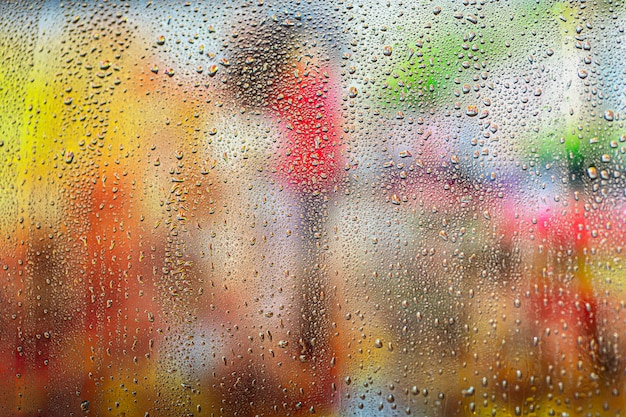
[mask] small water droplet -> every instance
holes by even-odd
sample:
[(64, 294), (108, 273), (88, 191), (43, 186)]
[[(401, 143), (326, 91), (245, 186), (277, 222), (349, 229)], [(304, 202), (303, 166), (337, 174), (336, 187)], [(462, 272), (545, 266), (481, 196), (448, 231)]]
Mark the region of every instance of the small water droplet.
[(598, 175), (597, 169), (593, 166), (591, 166), (587, 168), (587, 173), (590, 179), (597, 179)]
[(86, 400), (81, 402), (80, 407), (83, 412), (85, 412), (89, 411), (90, 403), (90, 402)]

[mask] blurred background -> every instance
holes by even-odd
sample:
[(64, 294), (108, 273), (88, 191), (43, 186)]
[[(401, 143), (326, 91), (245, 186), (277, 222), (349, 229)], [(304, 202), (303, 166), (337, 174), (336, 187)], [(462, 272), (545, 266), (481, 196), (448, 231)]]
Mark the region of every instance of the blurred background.
[(625, 5), (617, 0), (579, 1), (281, 1), (100, 1), (5, 1), (0, 6), (0, 416), (34, 416), (616, 416), (626, 414), (626, 298), (625, 286), (626, 170), (626, 108)]

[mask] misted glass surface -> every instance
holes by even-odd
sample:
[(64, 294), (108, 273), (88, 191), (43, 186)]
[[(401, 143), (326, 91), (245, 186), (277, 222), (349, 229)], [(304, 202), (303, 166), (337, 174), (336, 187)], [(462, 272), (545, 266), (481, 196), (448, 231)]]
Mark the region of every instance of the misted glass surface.
[(3, 2), (0, 7), (0, 416), (34, 416), (617, 416), (626, 414), (626, 167), (626, 34), (626, 10), (621, 0), (574, 1), (394, 0), (316, 1), (42, 1)]

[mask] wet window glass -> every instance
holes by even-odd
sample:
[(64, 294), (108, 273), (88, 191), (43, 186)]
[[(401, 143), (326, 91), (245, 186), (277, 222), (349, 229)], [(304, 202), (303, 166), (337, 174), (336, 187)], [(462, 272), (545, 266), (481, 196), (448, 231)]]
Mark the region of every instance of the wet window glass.
[(626, 411), (626, 167), (626, 34), (626, 10), (623, 1), (362, 0), (348, 1), (7, 1), (0, 4), (0, 411), (1, 416), (618, 416)]

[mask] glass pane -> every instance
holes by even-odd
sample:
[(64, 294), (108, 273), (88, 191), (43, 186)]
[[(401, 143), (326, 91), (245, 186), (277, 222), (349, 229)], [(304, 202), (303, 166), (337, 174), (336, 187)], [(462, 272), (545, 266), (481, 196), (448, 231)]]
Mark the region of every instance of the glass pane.
[(5, 2), (0, 5), (0, 265), (0, 416), (392, 416), (580, 416), (621, 415), (625, 409), (626, 294), (624, 289), (626, 108), (625, 7), (619, 0), (578, 1), (278, 1), (70, 2), (61, 1)]

